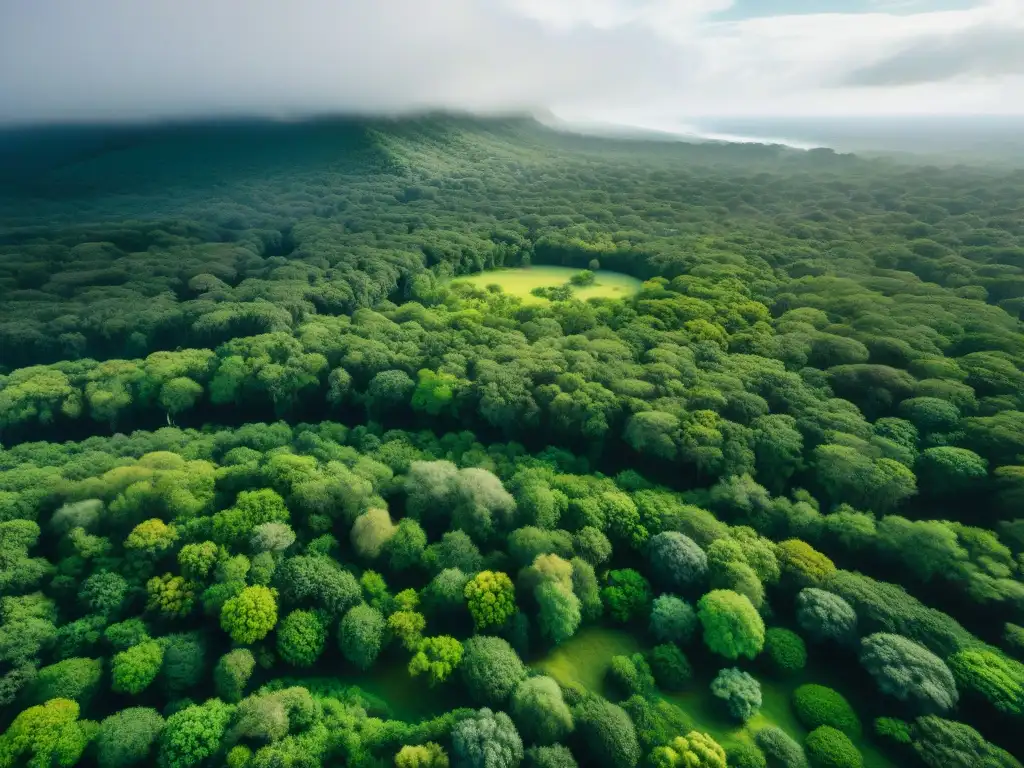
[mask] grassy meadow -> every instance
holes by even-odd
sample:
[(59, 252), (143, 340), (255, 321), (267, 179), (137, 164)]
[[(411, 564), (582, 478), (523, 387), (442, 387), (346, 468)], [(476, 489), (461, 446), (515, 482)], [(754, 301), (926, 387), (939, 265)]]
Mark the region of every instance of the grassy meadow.
[[(757, 674), (762, 687), (763, 702), (758, 713), (742, 727), (727, 716), (721, 703), (710, 692), (711, 677), (696, 663), (694, 679), (686, 691), (678, 694), (658, 694), (681, 709), (690, 717), (695, 729), (709, 734), (725, 747), (740, 741), (751, 741), (757, 731), (769, 726), (779, 727), (802, 743), (808, 732), (798, 720), (790, 703), (793, 691), (801, 685), (812, 682), (830, 686), (848, 694), (826, 670), (815, 665), (812, 660), (801, 674), (782, 680)], [(531, 665), (563, 684), (576, 684), (600, 693), (606, 693), (605, 679), (612, 657), (618, 655), (629, 655), (642, 650), (637, 637), (627, 631), (605, 627), (587, 627)], [(862, 738), (854, 741), (864, 757), (864, 768), (897, 768), (895, 764), (866, 739)], [(870, 721), (862, 723), (866, 732), (870, 728)]]
[[(458, 277), (456, 281), (470, 284), (483, 289), (491, 285), (499, 285), (503, 292), (520, 298), (526, 303), (535, 304), (549, 304), (549, 299), (536, 296), (530, 292), (536, 288), (560, 286), (568, 282), (572, 276), (580, 271), (576, 268), (556, 266), (534, 266), (526, 268), (506, 269), (489, 271)], [(573, 289), (574, 297), (584, 301), (593, 298), (628, 298), (638, 292), (642, 283), (639, 279), (620, 273), (607, 270), (597, 270), (594, 284)]]

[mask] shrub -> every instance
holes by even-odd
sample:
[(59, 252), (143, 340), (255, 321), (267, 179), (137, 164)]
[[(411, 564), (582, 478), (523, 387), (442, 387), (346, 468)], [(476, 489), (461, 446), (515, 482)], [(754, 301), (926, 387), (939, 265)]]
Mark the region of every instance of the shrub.
[(382, 646), (385, 626), (383, 615), (377, 609), (363, 603), (350, 609), (339, 623), (338, 643), (344, 657), (364, 672), (372, 666), (380, 652)]
[(812, 731), (806, 739), (805, 746), (813, 768), (863, 768), (863, 759), (858, 749), (845, 734), (834, 728), (827, 726), (820, 726)]
[(410, 651), (416, 651), (422, 638), (426, 623), (425, 617), (420, 613), (410, 610), (398, 610), (390, 615), (387, 620), (387, 628), (390, 636), (400, 641), (403, 646)]
[(215, 754), (219, 749), (231, 718), (233, 707), (226, 705), (218, 699), (211, 699), (201, 705), (189, 705), (169, 716), (159, 739), (158, 764), (162, 768), (186, 768), (200, 764)]
[(839, 730), (852, 738), (858, 738), (861, 733), (861, 726), (858, 716), (843, 696), (833, 689), (815, 684), (808, 684), (798, 687), (793, 694), (793, 705), (797, 717), (809, 731), (822, 726), (829, 726)]
[(463, 644), (464, 652), (460, 667), (463, 680), (473, 700), (486, 705), (500, 706), (506, 701), (519, 682), (527, 676), (527, 670), (513, 648), (502, 638), (487, 636), (473, 636)]
[(478, 631), (490, 627), (502, 627), (516, 611), (514, 587), (508, 575), (502, 572), (482, 571), (475, 576), (466, 584), (464, 595)]
[(647, 613), (651, 598), (649, 583), (641, 574), (632, 569), (611, 570), (608, 574), (606, 585), (601, 591), (601, 596), (612, 618), (622, 624), (641, 618)]
[(246, 685), (255, 666), (255, 659), (251, 651), (243, 648), (230, 651), (219, 659), (214, 671), (214, 681), (217, 694), (227, 702), (237, 702), (241, 700)]
[(580, 744), (586, 749), (585, 765), (593, 765), (605, 768), (634, 768), (640, 760), (640, 750), (634, 725), (625, 711), (620, 707), (598, 697), (590, 696), (572, 709)]
[(550, 746), (532, 747), (526, 750), (524, 766), (528, 768), (578, 768), (578, 764), (570, 750), (561, 744)]
[(229, 750), (226, 756), (226, 764), (227, 768), (247, 768), (252, 760), (252, 751), (249, 747), (242, 745), (236, 745)]
[(138, 707), (125, 709), (105, 719), (100, 725), (96, 742), (97, 761), (100, 768), (121, 768), (142, 763), (151, 763), (150, 756), (151, 750), (164, 725), (164, 720), (156, 710)]
[(205, 679), (206, 650), (204, 636), (197, 632), (170, 634), (160, 639), (165, 652), (160, 674), (162, 686), (166, 695), (173, 700), (199, 684)]
[(320, 615), (316, 612), (297, 610), (287, 615), (278, 625), (276, 635), (276, 646), (282, 659), (293, 666), (308, 667), (315, 663), (324, 650), (327, 634), (327, 627)]
[(961, 690), (970, 692), (986, 700), (997, 710), (1007, 715), (1018, 716), (1024, 714), (1024, 664), (997, 652), (982, 648), (971, 648), (959, 652), (950, 657), (948, 661), (950, 669)]
[(579, 600), (582, 621), (592, 621), (598, 619), (602, 616), (604, 608), (601, 598), (600, 589), (594, 567), (584, 560), (577, 557), (570, 561), (572, 568), (572, 591)]
[(557, 644), (571, 637), (576, 631), (582, 619), (581, 602), (569, 586), (548, 581), (536, 587), (534, 594), (538, 607), (538, 624), (542, 635)]
[(548, 745), (560, 740), (572, 731), (574, 725), (571, 713), (563, 698), (561, 690), (554, 679), (544, 676), (536, 676), (520, 681), (512, 697), (511, 714), (519, 729), (528, 742), (541, 745)]
[(647, 542), (647, 556), (655, 581), (668, 589), (683, 590), (701, 585), (707, 577), (708, 564), (706, 554), (693, 540), (681, 533), (674, 531), (667, 531), (654, 536)]
[(713, 590), (702, 597), (698, 604), (698, 615), (704, 630), (704, 640), (709, 649), (729, 659), (735, 659), (742, 655), (753, 659), (763, 648), (765, 633), (764, 623), (749, 599), (729, 590)]
[(621, 693), (623, 699), (635, 694), (647, 694), (654, 688), (654, 679), (648, 664), (641, 654), (637, 653), (631, 656), (619, 655), (611, 657), (608, 673), (608, 677), (614, 688)]
[(877, 633), (863, 639), (860, 657), (862, 665), (872, 675), (882, 692), (913, 704), (920, 710), (926, 712), (941, 712), (952, 708), (958, 700), (958, 693), (952, 674), (942, 660), (923, 646), (899, 635)]
[(147, 688), (153, 681), (159, 672), (164, 658), (164, 648), (158, 641), (147, 641), (116, 654), (112, 661), (112, 689), (116, 692), (137, 695)]
[(522, 740), (509, 716), (503, 712), (495, 713), (484, 707), (473, 716), (458, 723), (452, 731), (452, 740), (453, 750), (458, 759), (458, 764), (467, 768), (517, 768), (524, 756)]
[(789, 539), (778, 544), (776, 550), (778, 560), (784, 576), (800, 587), (805, 588), (820, 587), (836, 570), (834, 563), (827, 557), (802, 540), (796, 539)]
[(416, 568), (423, 563), (423, 556), (427, 543), (427, 536), (418, 522), (411, 518), (404, 518), (398, 523), (395, 533), (388, 542), (387, 548), (390, 568), (398, 572)]
[(1020, 768), (1021, 763), (1004, 750), (990, 743), (974, 729), (964, 724), (930, 715), (917, 718), (912, 728), (913, 750), (928, 768)]
[(58, 698), (75, 700), (82, 708), (86, 708), (99, 688), (103, 672), (103, 664), (102, 659), (70, 658), (40, 669), (33, 685), (31, 700), (33, 704), (41, 704), (51, 699)]
[(448, 768), (449, 764), (448, 756), (439, 744), (431, 742), (421, 745), (407, 745), (402, 747), (395, 757), (394, 762), (396, 768)]
[(659, 688), (671, 692), (682, 690), (691, 680), (693, 676), (692, 668), (685, 654), (674, 644), (667, 643), (653, 647), (650, 656), (650, 667)]
[(431, 686), (445, 681), (460, 664), (464, 653), (463, 645), (453, 637), (447, 636), (436, 636), (421, 640), (416, 652), (410, 661), (408, 667), (409, 674), (413, 677), (426, 673)]
[(668, 594), (664, 594), (653, 600), (650, 619), (650, 630), (655, 639), (661, 642), (676, 643), (684, 646), (691, 641), (697, 627), (698, 622), (696, 613), (690, 604), (678, 597)]
[(107, 626), (103, 633), (105, 639), (115, 650), (123, 650), (151, 639), (145, 624), (141, 619), (133, 618)]
[(599, 567), (608, 561), (611, 557), (613, 550), (612, 546), (606, 535), (599, 529), (592, 526), (585, 526), (573, 535), (573, 546), (578, 555), (595, 567)]
[(108, 615), (115, 614), (121, 607), (129, 591), (129, 585), (125, 578), (119, 574), (109, 571), (99, 571), (88, 577), (82, 584), (78, 594), (79, 601), (86, 606), (93, 612)]
[(678, 765), (682, 768), (726, 768), (727, 757), (724, 749), (709, 734), (692, 731), (684, 736), (676, 736), (666, 745), (655, 747), (647, 761), (657, 768), (674, 768)]
[(470, 577), (462, 571), (456, 568), (447, 568), (438, 573), (429, 583), (423, 591), (423, 599), (425, 610), (432, 616), (437, 616), (443, 619), (466, 609), (464, 593)]
[(742, 742), (738, 742), (726, 749), (727, 761), (728, 768), (767, 768), (767, 760), (765, 755), (757, 745)]
[(0, 736), (0, 764), (6, 768), (14, 766), (26, 766), (30, 768), (49, 768), (53, 766), (68, 768), (78, 763), (92, 735), (92, 730), (86, 723), (79, 721), (79, 705), (69, 699), (55, 698), (43, 704), (29, 707), (16, 716)]
[(280, 597), (285, 605), (309, 604), (323, 609), (332, 617), (338, 617), (361, 599), (361, 589), (355, 577), (328, 557), (304, 555), (285, 559), (275, 571), (274, 580), (280, 592)]
[(850, 643), (856, 638), (857, 628), (857, 614), (845, 599), (831, 592), (814, 588), (807, 588), (800, 592), (797, 599), (797, 620), (801, 628), (815, 641), (829, 640), (840, 643)]
[(725, 702), (728, 713), (735, 719), (744, 723), (756, 714), (762, 703), (761, 687), (757, 680), (747, 673), (735, 668), (722, 669), (712, 682), (710, 688), (713, 695)]
[(222, 608), (220, 620), (221, 626), (231, 637), (234, 642), (241, 644), (250, 644), (263, 639), (273, 629), (277, 622), (277, 608), (275, 592), (261, 585), (244, 588), (236, 597), (229, 598)]
[(620, 705), (632, 721), (639, 744), (644, 751), (649, 752), (658, 746), (666, 744), (681, 733), (686, 733), (694, 729), (693, 721), (682, 709), (666, 700), (656, 697), (646, 697), (639, 695), (634, 695)]
[(593, 271), (588, 269), (589, 270), (582, 270), (573, 274), (570, 278), (570, 283), (575, 286), (581, 287), (594, 284), (596, 280), (596, 276)]
[(881, 717), (874, 720), (874, 732), (880, 739), (889, 740), (901, 745), (909, 745), (912, 740), (910, 726), (907, 722), (895, 718)]
[(397, 529), (393, 523), (387, 510), (381, 509), (370, 509), (358, 517), (353, 524), (350, 534), (350, 538), (354, 549), (358, 554), (367, 559), (373, 559), (378, 557), (390, 539), (394, 536)]
[(801, 637), (792, 631), (781, 628), (771, 628), (766, 631), (764, 652), (770, 668), (776, 672), (785, 675), (790, 675), (800, 671), (805, 667), (807, 659), (806, 647)]
[(772, 768), (807, 768), (808, 763), (802, 747), (786, 733), (779, 728), (772, 726), (758, 731), (754, 737), (757, 744), (767, 757)]

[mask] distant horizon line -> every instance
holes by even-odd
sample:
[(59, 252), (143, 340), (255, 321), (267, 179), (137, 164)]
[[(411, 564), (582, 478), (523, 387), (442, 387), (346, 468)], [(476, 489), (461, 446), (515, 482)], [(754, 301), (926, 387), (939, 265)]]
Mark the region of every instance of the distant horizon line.
[[(286, 114), (263, 112), (241, 112), (229, 114), (158, 115), (143, 117), (100, 119), (90, 118), (73, 118), (46, 120), (16, 120), (0, 121), (0, 132), (11, 132), (60, 128), (78, 129), (129, 128), (244, 123), (307, 123), (336, 120), (408, 120), (435, 117), (469, 118), (486, 120), (531, 119), (548, 126), (552, 120), (566, 124), (604, 126), (643, 127), (627, 118), (619, 120), (606, 118), (564, 117), (555, 110), (546, 108), (495, 110), (473, 110), (438, 107), (434, 108), (423, 107), (399, 110), (345, 110), (297, 112)], [(1024, 120), (1024, 113), (986, 112), (959, 113), (922, 112), (918, 113), (878, 113), (842, 114), (830, 113), (764, 114), (704, 113), (655, 117), (659, 119), (678, 121), (680, 125), (702, 120), (729, 121), (879, 121), (911, 120), (918, 121), (947, 120), (998, 120), (1015, 121)]]

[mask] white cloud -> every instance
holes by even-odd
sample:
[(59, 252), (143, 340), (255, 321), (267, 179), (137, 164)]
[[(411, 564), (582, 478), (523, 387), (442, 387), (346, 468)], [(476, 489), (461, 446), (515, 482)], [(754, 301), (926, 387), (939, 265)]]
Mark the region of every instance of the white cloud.
[(329, 111), (389, 111), (434, 107), (485, 110), (553, 109), (572, 113), (660, 115), (1024, 111), (1020, 50), (1024, 50), (1024, 0), (992, 0), (963, 11), (898, 10), (855, 14), (826, 13), (717, 21), (715, 13), (732, 6), (732, 0), (233, 0), (35, 0), (23, 3), (8, 1), (0, 31), (0, 122), (72, 119), (112, 119), (247, 113), (288, 114)]

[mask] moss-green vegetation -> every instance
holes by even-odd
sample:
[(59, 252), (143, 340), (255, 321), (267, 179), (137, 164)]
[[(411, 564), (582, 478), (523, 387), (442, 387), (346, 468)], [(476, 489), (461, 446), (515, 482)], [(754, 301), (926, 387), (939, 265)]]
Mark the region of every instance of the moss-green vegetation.
[(564, 685), (578, 685), (593, 691), (602, 692), (612, 658), (619, 656), (628, 656), (640, 650), (639, 640), (630, 633), (614, 629), (598, 627), (590, 627), (582, 630), (574, 637), (562, 644), (534, 663), (535, 668), (554, 678)]
[[(762, 703), (757, 713), (744, 723), (735, 722), (711, 691), (708, 684), (714, 675), (703, 671), (682, 693), (660, 692), (664, 699), (680, 707), (698, 731), (709, 733), (723, 745), (753, 744), (753, 735), (765, 727), (779, 727), (801, 741), (810, 731), (799, 719), (792, 702), (795, 692), (812, 680), (832, 680), (829, 672), (814, 664), (797, 675), (785, 679), (761, 678)], [(594, 627), (581, 630), (576, 636), (533, 663), (534, 667), (553, 677), (564, 685), (579, 686), (595, 691), (613, 694), (606, 688), (609, 667), (616, 656), (628, 656), (640, 650), (635, 638), (630, 632), (608, 628)], [(898, 761), (885, 756), (878, 746), (859, 736), (854, 742), (863, 754), (865, 768), (894, 768)]]
[(521, 299), (526, 304), (549, 304), (550, 300), (533, 292), (537, 289), (560, 287), (567, 283), (571, 284), (571, 297), (583, 301), (594, 299), (629, 299), (641, 289), (641, 281), (629, 275), (606, 270), (595, 271), (593, 281), (583, 285), (572, 284), (572, 280), (580, 271), (574, 268), (544, 265), (535, 265), (527, 268), (495, 270), (458, 277), (458, 282), (487, 290), (492, 286), (500, 286), (502, 292)]
[(150, 765), (178, 768), (332, 765), (722, 768), (831, 767), (1022, 768), (1005, 749), (1019, 742), (1024, 693), (1021, 683), (1024, 465), (1024, 179), (999, 170), (913, 168), (818, 151), (604, 141), (554, 134), (524, 120), (431, 119), (137, 129), (88, 153), (0, 180), (0, 767)]

